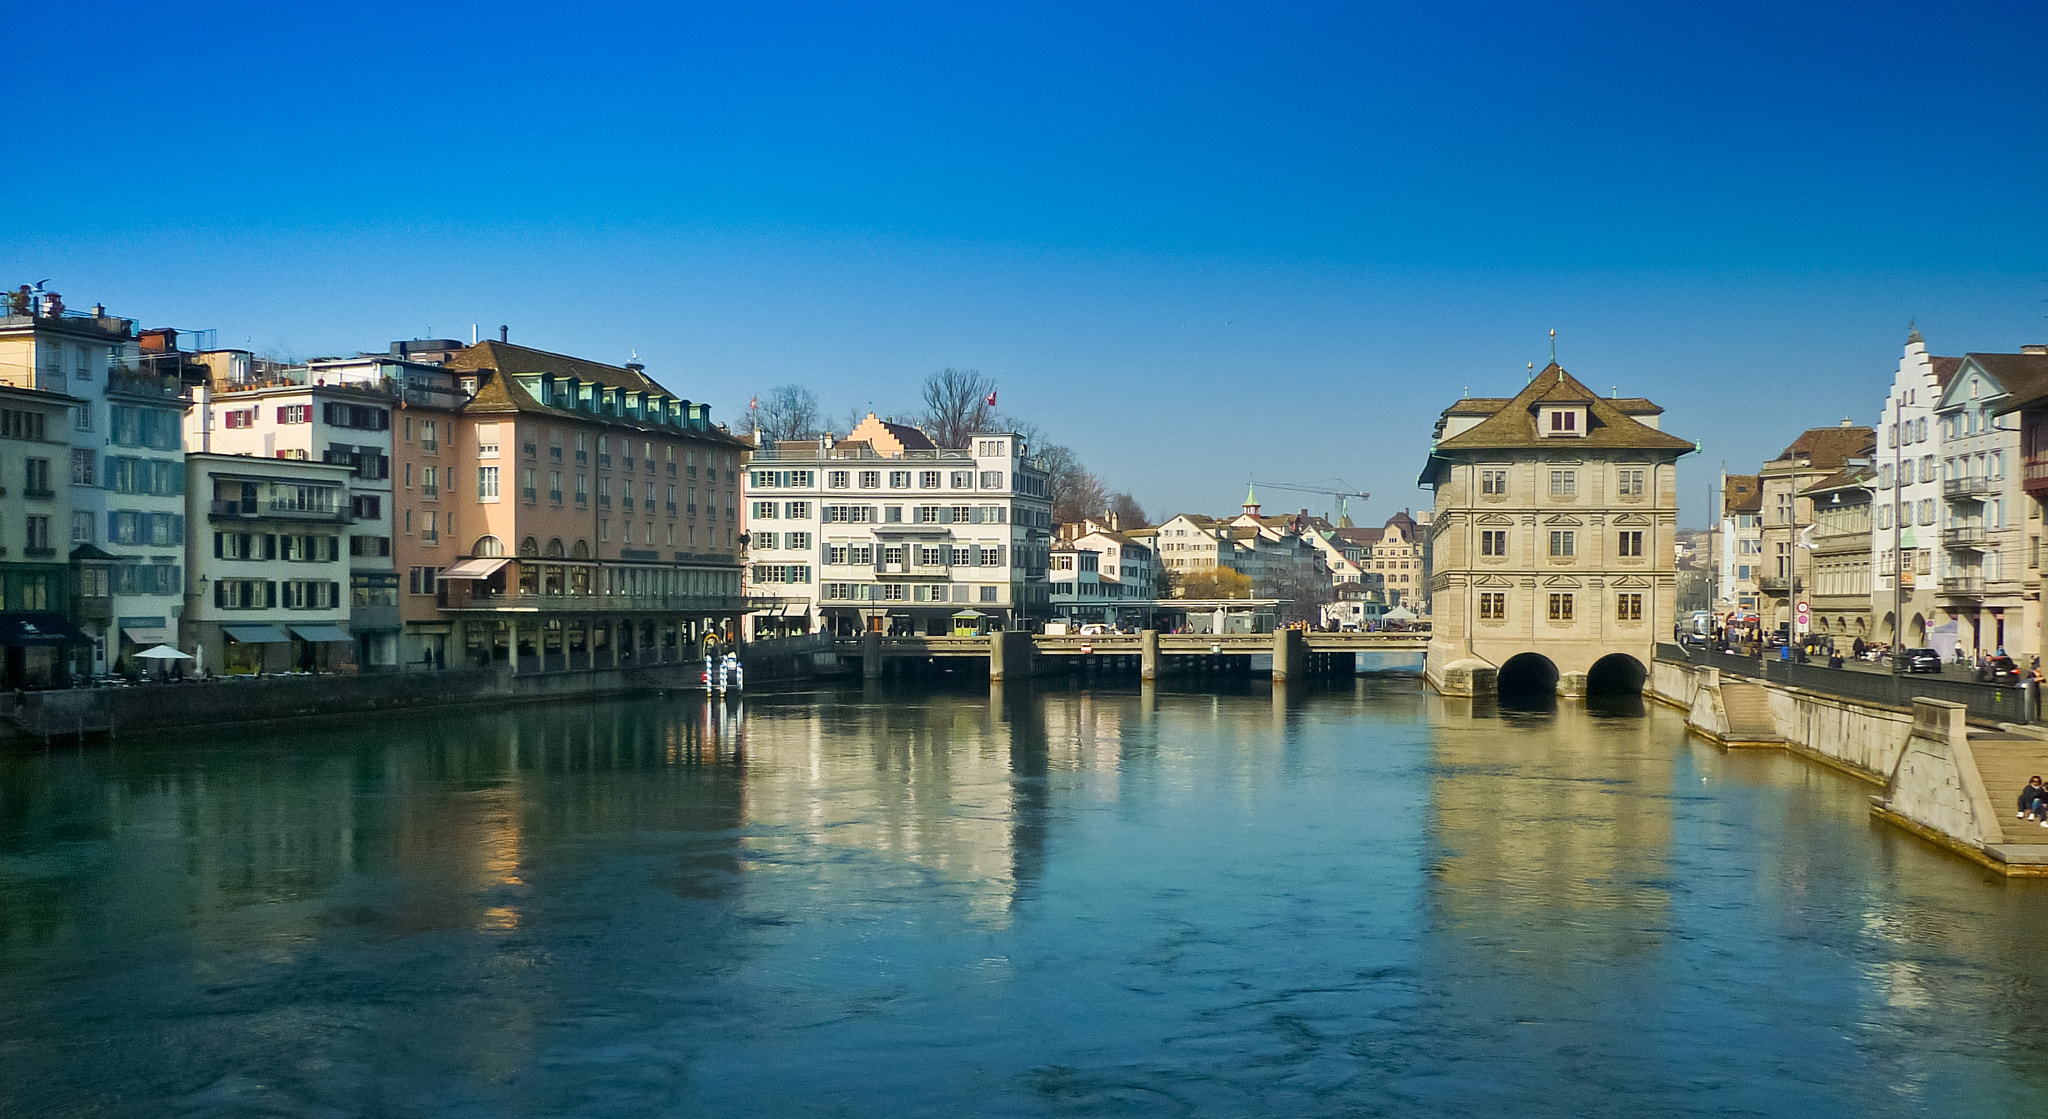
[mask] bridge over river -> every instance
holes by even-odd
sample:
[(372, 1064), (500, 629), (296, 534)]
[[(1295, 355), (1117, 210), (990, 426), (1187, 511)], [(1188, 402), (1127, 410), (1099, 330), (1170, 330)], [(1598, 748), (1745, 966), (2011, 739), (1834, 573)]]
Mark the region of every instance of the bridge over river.
[(1063, 665), (1112, 670), (1135, 669), (1144, 680), (1172, 671), (1250, 671), (1256, 667), (1252, 658), (1270, 658), (1270, 671), (1275, 681), (1312, 673), (1356, 671), (1359, 653), (1384, 653), (1414, 656), (1418, 667), (1429, 642), (1428, 633), (1305, 633), (1291, 629), (1259, 634), (1164, 634), (1149, 630), (1131, 634), (1048, 636), (1013, 631), (977, 636), (886, 636), (875, 633), (833, 640), (832, 651), (844, 659), (860, 659), (866, 677), (880, 676), (888, 662), (963, 659), (987, 661), (991, 680), (1018, 679)]

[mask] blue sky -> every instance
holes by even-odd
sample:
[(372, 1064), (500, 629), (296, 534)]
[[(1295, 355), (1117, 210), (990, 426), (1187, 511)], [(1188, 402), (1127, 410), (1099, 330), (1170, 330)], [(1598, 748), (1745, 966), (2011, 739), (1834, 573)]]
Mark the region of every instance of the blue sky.
[(1943, 354), (2048, 341), (2048, 69), (2038, 64), (2048, 5), (1155, 5), (115, 5), (85, 15), (59, 4), (12, 12), (0, 59), (18, 120), (0, 161), (16, 190), (0, 217), (0, 281), (50, 279), (68, 300), (302, 357), (508, 324), (517, 342), (612, 361), (636, 351), (663, 383), (736, 422), (751, 392), (788, 381), (810, 384), (831, 407), (907, 411), (926, 372), (961, 365), (996, 377), (1005, 409), (1035, 420), (1155, 513), (1231, 508), (1247, 479), (1343, 480), (1374, 493), (1370, 517), (1428, 502), (1414, 485), (1436, 413), (1459, 394), (1508, 395), (1559, 330), (1559, 359), (1587, 384), (1659, 400), (1669, 429), (1703, 443), (1683, 474), (1687, 523), (1700, 523), (1715, 468), (1751, 469), (1807, 425), (1873, 420), (1911, 320)]

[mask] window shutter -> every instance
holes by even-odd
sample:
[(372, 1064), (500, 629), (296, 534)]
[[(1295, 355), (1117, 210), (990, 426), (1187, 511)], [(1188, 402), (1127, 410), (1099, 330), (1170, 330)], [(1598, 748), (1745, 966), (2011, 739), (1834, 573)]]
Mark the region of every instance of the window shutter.
[(213, 554), (215, 558), (225, 558), (223, 552), (223, 533), (215, 532)]
[(277, 596), (278, 586), (275, 581), (265, 581), (265, 608), (272, 609), (277, 608)]
[(225, 579), (214, 581), (214, 605), (218, 608), (225, 608), (227, 604), (227, 592), (228, 583)]

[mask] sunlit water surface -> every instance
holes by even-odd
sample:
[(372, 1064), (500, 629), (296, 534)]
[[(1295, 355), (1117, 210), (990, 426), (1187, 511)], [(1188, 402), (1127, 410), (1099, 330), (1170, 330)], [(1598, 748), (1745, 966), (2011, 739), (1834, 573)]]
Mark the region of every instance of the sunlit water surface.
[(1699, 745), (1669, 711), (1478, 713), (1400, 680), (1274, 695), (1260, 682), (1237, 693), (823, 689), (710, 705), (687, 699), (477, 713), (20, 753), (0, 758), (0, 1115), (1543, 1115), (2048, 1115), (2048, 887), (2003, 881), (1868, 819), (1866, 785), (1798, 760)]

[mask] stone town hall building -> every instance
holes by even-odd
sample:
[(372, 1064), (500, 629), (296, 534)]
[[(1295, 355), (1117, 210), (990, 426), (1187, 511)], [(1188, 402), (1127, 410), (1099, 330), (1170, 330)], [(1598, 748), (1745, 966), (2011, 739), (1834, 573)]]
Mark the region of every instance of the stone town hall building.
[(1659, 634), (1670, 633), (1675, 611), (1676, 461), (1695, 445), (1658, 429), (1661, 408), (1641, 398), (1600, 398), (1553, 362), (1511, 399), (1462, 399), (1443, 411), (1420, 485), (1434, 488), (1433, 636), (1425, 666), (1430, 683), (1446, 694), (1546, 691), (1640, 691)]

